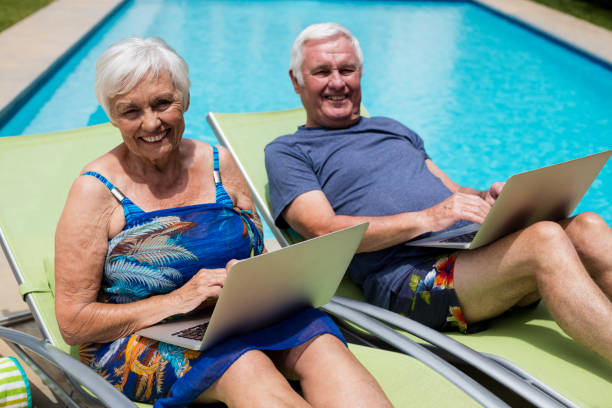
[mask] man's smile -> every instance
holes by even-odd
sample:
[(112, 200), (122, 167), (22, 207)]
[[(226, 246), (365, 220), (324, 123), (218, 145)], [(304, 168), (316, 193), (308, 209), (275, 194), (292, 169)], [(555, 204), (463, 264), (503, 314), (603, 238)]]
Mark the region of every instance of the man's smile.
[(345, 99), (348, 97), (345, 95), (326, 95), (325, 98), (329, 100), (336, 101), (340, 101)]

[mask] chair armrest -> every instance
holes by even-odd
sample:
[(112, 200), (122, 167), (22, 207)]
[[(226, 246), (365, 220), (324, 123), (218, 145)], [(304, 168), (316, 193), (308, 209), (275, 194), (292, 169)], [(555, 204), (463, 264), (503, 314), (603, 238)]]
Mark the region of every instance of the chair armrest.
[[(52, 364), (76, 383), (92, 394), (103, 404), (108, 407), (136, 407), (136, 405), (104, 379), (92, 370), (74, 358), (44, 341), (30, 335), (0, 326), (0, 338), (10, 343), (27, 365), (33, 362), (36, 371), (43, 369), (35, 363), (23, 352), (23, 347)], [(42, 375), (56, 385), (60, 392), (56, 389), (51, 390), (69, 406), (77, 406), (75, 401), (43, 371)], [(83, 395), (83, 389), (76, 391)]]

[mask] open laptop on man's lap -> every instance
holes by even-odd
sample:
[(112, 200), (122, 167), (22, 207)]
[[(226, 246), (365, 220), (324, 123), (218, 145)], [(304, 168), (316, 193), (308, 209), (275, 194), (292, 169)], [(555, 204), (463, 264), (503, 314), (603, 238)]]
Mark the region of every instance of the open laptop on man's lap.
[(453, 230), (433, 233), (425, 238), (409, 241), (405, 245), (416, 246), (474, 249), (488, 244), (504, 236), (540, 221), (558, 221), (570, 216), (611, 155), (612, 149), (599, 153), (515, 175), (509, 178), (482, 225), (472, 224)]
[(217, 303), (212, 311), (190, 314), (175, 321), (158, 324), (136, 332), (143, 336), (195, 350), (204, 350), (233, 335), (241, 334), (273, 324), (308, 306), (319, 307), (329, 302), (336, 291), (351, 260), (369, 224), (364, 223), (315, 238), (278, 250), (240, 261), (231, 266)]

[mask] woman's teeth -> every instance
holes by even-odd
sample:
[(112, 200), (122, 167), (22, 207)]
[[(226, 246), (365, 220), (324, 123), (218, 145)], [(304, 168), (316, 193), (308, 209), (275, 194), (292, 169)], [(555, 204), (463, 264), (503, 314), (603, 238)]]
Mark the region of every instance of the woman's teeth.
[(150, 136), (146, 137), (142, 137), (143, 140), (150, 143), (156, 142), (160, 140), (165, 136), (167, 132), (164, 132), (157, 135)]

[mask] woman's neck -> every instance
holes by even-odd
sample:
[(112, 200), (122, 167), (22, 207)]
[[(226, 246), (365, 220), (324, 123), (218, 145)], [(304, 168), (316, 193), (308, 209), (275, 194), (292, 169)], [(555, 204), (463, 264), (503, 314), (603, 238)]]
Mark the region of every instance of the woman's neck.
[(179, 146), (164, 157), (156, 160), (151, 160), (133, 154), (126, 148), (123, 162), (126, 173), (137, 183), (147, 184), (153, 193), (167, 193), (175, 189), (185, 182), (184, 180), (187, 175), (186, 166), (189, 159), (185, 158), (183, 153), (183, 149)]

